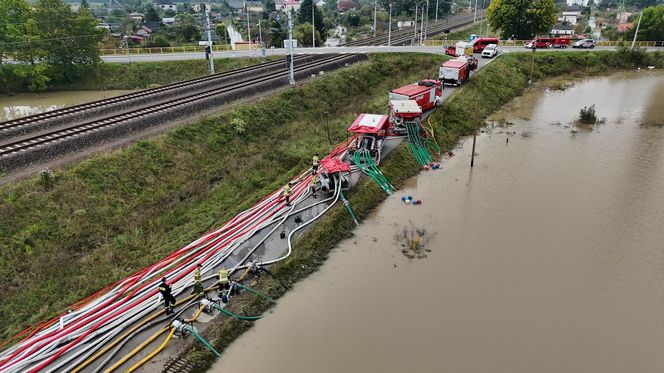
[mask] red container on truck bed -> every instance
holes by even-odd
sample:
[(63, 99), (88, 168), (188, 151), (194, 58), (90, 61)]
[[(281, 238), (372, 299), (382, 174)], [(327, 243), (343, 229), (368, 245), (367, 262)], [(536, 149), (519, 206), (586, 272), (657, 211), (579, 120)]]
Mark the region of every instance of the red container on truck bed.
[(444, 84), (460, 85), (469, 79), (470, 73), (470, 68), (468, 62), (464, 59), (458, 58), (460, 59), (455, 59), (449, 60), (442, 64), (439, 71), (439, 78), (443, 85)]
[(423, 81), (398, 88), (390, 91), (389, 96), (389, 100), (415, 100), (420, 107), (424, 111), (434, 108), (439, 104), (442, 93), (441, 83), (436, 80), (423, 80)]

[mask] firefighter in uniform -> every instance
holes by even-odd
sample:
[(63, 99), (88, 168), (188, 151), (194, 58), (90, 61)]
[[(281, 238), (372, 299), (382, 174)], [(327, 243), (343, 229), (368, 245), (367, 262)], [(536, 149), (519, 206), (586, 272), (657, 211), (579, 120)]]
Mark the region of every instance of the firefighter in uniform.
[(283, 189), (283, 196), (285, 197), (286, 203), (287, 206), (291, 206), (290, 201), (291, 190), (290, 183), (289, 183), (285, 185)]
[(226, 267), (222, 267), (220, 271), (218, 273), (218, 290), (221, 298), (222, 292), (223, 290), (227, 290), (230, 289), (229, 272), (227, 268)]
[(201, 271), (202, 265), (198, 264), (194, 272), (194, 283), (192, 291), (191, 295), (192, 294), (200, 294), (204, 292), (204, 289), (201, 280)]
[(311, 179), (310, 186), (313, 198), (316, 198), (316, 189), (318, 181), (318, 176), (315, 174), (314, 174)]
[(316, 173), (320, 165), (320, 162), (319, 157), (317, 152), (312, 158), (312, 169), (314, 173)]
[(171, 292), (171, 287), (167, 283), (166, 277), (163, 277), (160, 285), (159, 286), (159, 290), (164, 300), (165, 307), (167, 315), (173, 313), (172, 309), (176, 302), (175, 298)]

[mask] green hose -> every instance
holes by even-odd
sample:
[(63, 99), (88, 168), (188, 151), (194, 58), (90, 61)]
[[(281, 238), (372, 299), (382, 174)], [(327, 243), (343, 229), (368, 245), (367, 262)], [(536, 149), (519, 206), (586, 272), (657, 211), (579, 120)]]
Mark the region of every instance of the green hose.
[(186, 326), (187, 330), (193, 335), (202, 343), (212, 352), (217, 356), (215, 357), (220, 357), (221, 353), (217, 351), (214, 347), (201, 336), (197, 333), (193, 327), (189, 326)]
[(350, 205), (350, 204), (345, 197), (342, 191), (340, 189), (340, 198), (342, 199), (343, 203), (344, 206), (351, 216), (353, 220), (356, 225), (359, 225), (358, 221)]
[(229, 316), (245, 321), (253, 321), (262, 318), (262, 316), (261, 315), (255, 316), (244, 316), (238, 315), (226, 309), (215, 304), (214, 306), (221, 312)]
[(243, 284), (235, 283), (235, 285), (252, 293), (259, 296), (264, 298), (272, 302), (275, 302), (275, 300), (269, 296), (263, 293), (248, 287), (241, 285)]
[(422, 166), (424, 166), (431, 163), (432, 159), (428, 152), (426, 148), (425, 143), (423, 143), (419, 133), (419, 125), (415, 122), (406, 122), (406, 126), (407, 132), (410, 148), (417, 162)]
[(392, 186), (387, 178), (380, 170), (376, 165), (367, 149), (358, 149), (354, 154), (354, 163), (359, 167), (362, 172), (372, 178), (388, 195), (393, 193), (396, 189)]

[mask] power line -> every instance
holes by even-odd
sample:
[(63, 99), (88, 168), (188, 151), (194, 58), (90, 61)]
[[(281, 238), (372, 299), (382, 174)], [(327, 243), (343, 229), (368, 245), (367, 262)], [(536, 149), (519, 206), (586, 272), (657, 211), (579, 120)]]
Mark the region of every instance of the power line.
[(100, 37), (104, 35), (102, 34), (90, 34), (88, 35), (82, 35), (66, 37), (59, 38), (43, 39), (32, 40), (28, 41), (10, 42), (4, 42), (0, 43), (1, 45), (26, 44), (44, 42), (54, 41), (65, 40), (69, 40), (82, 38), (95, 37)]

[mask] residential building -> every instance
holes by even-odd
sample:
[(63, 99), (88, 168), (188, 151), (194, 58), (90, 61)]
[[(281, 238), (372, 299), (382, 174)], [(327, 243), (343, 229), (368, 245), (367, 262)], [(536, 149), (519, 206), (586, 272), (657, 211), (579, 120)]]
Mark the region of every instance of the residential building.
[(195, 13), (199, 13), (201, 10), (201, 8), (200, 3), (194, 3), (192, 6), (192, 8)]
[(275, 4), (276, 6), (277, 11), (282, 11), (286, 12), (291, 11), (299, 11), (301, 4), (302, 3), (298, 0), (277, 0)]
[(574, 33), (574, 27), (571, 25), (555, 25), (551, 30), (550, 34), (553, 36), (564, 35), (573, 35)]
[(580, 12), (574, 11), (562, 11), (562, 16), (558, 19), (560, 22), (567, 23), (571, 25), (576, 25), (579, 17), (580, 17)]
[(173, 3), (165, 3), (161, 4), (158, 4), (158, 7), (163, 10), (172, 10), (177, 12), (177, 4)]
[(339, 0), (337, 3), (337, 11), (342, 12), (352, 9), (356, 7), (356, 3), (352, 0)]
[(584, 6), (588, 6), (589, 0), (567, 0), (567, 5), (575, 5)]
[(140, 13), (136, 12), (131, 12), (128, 17), (133, 21), (142, 22), (144, 18), (144, 15)]

